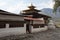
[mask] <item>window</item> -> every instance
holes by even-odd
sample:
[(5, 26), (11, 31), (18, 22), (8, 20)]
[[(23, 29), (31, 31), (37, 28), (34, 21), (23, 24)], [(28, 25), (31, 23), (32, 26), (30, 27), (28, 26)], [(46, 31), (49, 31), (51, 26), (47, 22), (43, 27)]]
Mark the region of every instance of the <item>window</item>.
[(16, 27), (24, 27), (24, 23), (10, 23), (9, 27), (11, 28)]
[(41, 27), (41, 28), (45, 26), (45, 24), (33, 24), (33, 28), (37, 28)]
[(40, 27), (44, 27), (46, 25), (44, 24), (40, 24)]
[(39, 28), (39, 25), (37, 24), (33, 24), (33, 28)]
[(5, 28), (5, 24), (4, 23), (0, 23), (0, 28)]

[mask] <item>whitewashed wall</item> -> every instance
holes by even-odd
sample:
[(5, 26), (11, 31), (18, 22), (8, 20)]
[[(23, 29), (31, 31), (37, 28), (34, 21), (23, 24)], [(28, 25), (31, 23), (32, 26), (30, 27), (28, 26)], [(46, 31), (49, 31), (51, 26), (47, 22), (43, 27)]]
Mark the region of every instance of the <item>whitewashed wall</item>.
[(46, 26), (42, 28), (33, 28), (33, 25), (31, 28), (31, 33), (38, 32), (44, 31), (48, 30), (48, 27)]
[(45, 24), (44, 20), (40, 21), (36, 20), (38, 21), (33, 21), (33, 24)]
[(35, 20), (34, 19), (33, 24), (45, 24), (44, 18), (39, 18)]
[(26, 33), (26, 24), (24, 24), (24, 27), (22, 27), (10, 28), (6, 27), (8, 28), (0, 28), (0, 37), (11, 35), (15, 35), (24, 34)]

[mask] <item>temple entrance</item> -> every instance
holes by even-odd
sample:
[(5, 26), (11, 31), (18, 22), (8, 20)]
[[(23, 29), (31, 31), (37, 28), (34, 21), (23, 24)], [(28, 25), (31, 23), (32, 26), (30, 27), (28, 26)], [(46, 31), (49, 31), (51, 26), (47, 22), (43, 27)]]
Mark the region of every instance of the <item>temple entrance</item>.
[(29, 26), (29, 24), (27, 24), (26, 27), (26, 33), (30, 33)]

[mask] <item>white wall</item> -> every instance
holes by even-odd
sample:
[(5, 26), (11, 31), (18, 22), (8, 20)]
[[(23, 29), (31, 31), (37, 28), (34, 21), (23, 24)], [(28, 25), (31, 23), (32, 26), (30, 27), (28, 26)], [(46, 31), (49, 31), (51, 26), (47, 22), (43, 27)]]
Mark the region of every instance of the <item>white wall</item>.
[(45, 22), (43, 18), (38, 18), (32, 22), (34, 23), (32, 24), (45, 24)]
[(33, 26), (31, 31), (32, 33), (37, 32), (44, 31), (48, 30), (48, 27), (46, 26), (42, 28), (33, 28)]
[(12, 28), (0, 28), (0, 37), (11, 35), (17, 35), (26, 33), (26, 24), (24, 24), (24, 27), (20, 27)]

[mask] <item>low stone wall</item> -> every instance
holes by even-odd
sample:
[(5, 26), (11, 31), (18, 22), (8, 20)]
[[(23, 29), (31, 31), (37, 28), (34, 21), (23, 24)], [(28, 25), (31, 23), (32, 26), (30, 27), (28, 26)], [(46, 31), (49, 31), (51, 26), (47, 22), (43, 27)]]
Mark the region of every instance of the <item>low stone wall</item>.
[(26, 33), (26, 26), (22, 27), (14, 28), (1, 28), (0, 31), (0, 37), (12, 35), (17, 35)]
[(37, 32), (44, 31), (48, 30), (48, 27), (46, 26), (42, 28), (34, 28), (32, 27), (31, 33)]

